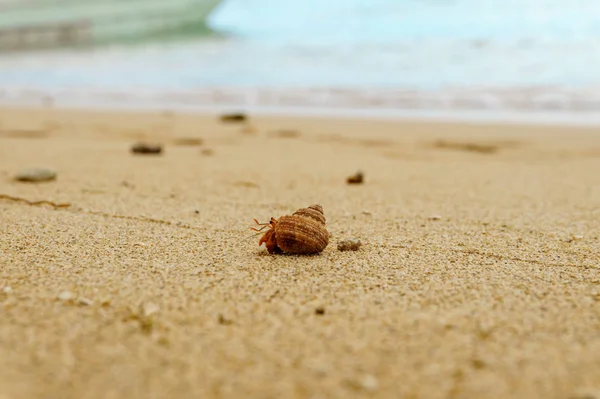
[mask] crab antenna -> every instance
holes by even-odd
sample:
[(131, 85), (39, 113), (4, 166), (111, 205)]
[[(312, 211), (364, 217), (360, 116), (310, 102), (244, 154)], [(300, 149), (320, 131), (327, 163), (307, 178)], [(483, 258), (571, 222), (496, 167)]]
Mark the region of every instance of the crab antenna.
[(263, 230), (267, 227), (268, 227), (268, 225), (264, 225), (264, 226), (259, 229), (257, 229), (252, 227), (249, 229), (255, 231), (259, 232)]
[(263, 232), (259, 232), (254, 234), (253, 234), (238, 241), (239, 242), (246, 240), (261, 234)]

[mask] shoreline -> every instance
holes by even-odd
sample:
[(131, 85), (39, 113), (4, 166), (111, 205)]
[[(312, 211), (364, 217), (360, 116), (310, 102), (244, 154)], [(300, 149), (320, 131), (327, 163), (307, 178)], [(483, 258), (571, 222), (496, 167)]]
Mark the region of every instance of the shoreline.
[[(483, 123), (517, 125), (600, 126), (600, 107), (593, 101), (586, 105), (572, 108), (564, 100), (562, 106), (556, 98), (547, 104), (531, 102), (528, 106), (510, 108), (494, 105), (480, 96), (457, 99), (458, 105), (451, 103), (443, 92), (419, 100), (419, 93), (397, 93), (396, 98), (385, 100), (385, 93), (368, 94), (368, 91), (340, 91), (336, 94), (308, 90), (296, 91), (274, 89), (263, 92), (259, 89), (205, 89), (192, 92), (166, 92), (130, 89), (122, 92), (83, 90), (15, 90), (5, 89), (0, 91), (0, 107), (12, 107), (72, 109), (135, 112), (155, 112), (162, 111), (191, 113), (200, 115), (232, 111), (246, 112), (265, 116), (316, 117), (433, 122)], [(363, 93), (367, 98), (356, 97)]]

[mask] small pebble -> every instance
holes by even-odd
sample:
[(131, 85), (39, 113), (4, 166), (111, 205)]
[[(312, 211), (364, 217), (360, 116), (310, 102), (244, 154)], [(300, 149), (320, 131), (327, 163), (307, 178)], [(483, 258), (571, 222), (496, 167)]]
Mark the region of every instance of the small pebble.
[(105, 298), (100, 301), (100, 306), (105, 307), (109, 307), (111, 304), (111, 302), (110, 298)]
[(162, 146), (158, 145), (149, 144), (143, 143), (137, 143), (132, 146), (130, 151), (134, 154), (148, 154), (153, 155), (162, 153)]
[(22, 182), (42, 182), (55, 180), (57, 175), (56, 172), (49, 169), (43, 168), (31, 168), (20, 171), (15, 177), (15, 180)]
[(371, 392), (373, 392), (377, 390), (379, 386), (379, 382), (378, 380), (375, 376), (368, 374), (367, 374), (363, 376), (357, 381), (359, 386), (366, 391)]
[(141, 306), (141, 312), (144, 317), (148, 317), (151, 316), (159, 311), (160, 309), (158, 305), (154, 303), (150, 302), (146, 303)]
[(325, 308), (321, 306), (320, 306), (315, 309), (315, 314), (318, 315), (324, 315), (325, 313)]
[(72, 292), (66, 291), (62, 291), (56, 298), (62, 301), (67, 301), (71, 300), (75, 298), (75, 296)]
[(364, 175), (360, 170), (353, 175), (348, 177), (346, 181), (347, 181), (347, 184), (362, 184), (364, 181)]
[(13, 291), (12, 287), (8, 286), (7, 286), (3, 288), (2, 292), (5, 294), (9, 294), (13, 292)]
[(428, 219), (434, 221), (442, 220), (441, 219), (442, 217), (438, 215), (433, 215), (428, 218)]
[(585, 237), (582, 235), (573, 235), (565, 240), (565, 242), (570, 243), (574, 241), (577, 241), (582, 239)]
[(222, 325), (229, 325), (233, 324), (233, 321), (226, 318), (221, 314), (219, 314), (218, 317), (218, 323)]
[(225, 114), (221, 115), (220, 120), (223, 122), (243, 122), (247, 120), (247, 115), (243, 113), (227, 113), (229, 114)]
[(337, 246), (339, 251), (356, 251), (360, 248), (362, 244), (360, 240), (355, 238), (351, 238), (353, 239), (348, 239), (338, 242), (338, 246)]
[(93, 301), (87, 298), (81, 297), (77, 300), (78, 305), (83, 306), (89, 306), (93, 305)]
[(146, 247), (147, 245), (143, 242), (137, 242), (132, 245), (135, 247)]

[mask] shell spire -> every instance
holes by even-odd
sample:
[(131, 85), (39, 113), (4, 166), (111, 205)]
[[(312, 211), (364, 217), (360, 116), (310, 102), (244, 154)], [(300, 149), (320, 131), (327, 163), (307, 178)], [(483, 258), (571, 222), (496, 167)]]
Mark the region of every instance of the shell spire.
[(310, 206), (306, 208), (301, 208), (292, 214), (305, 217), (309, 217), (320, 223), (324, 225), (326, 224), (326, 219), (324, 215), (323, 207), (319, 204), (315, 204)]

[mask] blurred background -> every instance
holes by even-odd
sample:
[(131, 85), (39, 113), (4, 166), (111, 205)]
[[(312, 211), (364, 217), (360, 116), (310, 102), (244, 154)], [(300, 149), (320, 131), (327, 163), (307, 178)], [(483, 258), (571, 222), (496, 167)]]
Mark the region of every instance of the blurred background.
[(214, 105), (411, 110), (498, 110), (515, 112), (558, 111), (572, 115), (595, 114), (600, 108), (600, 7), (595, 0), (311, 0), (296, 1), (257, 0), (0, 0), (0, 99), (5, 103), (31, 102), (47, 96), (65, 104), (193, 108)]

